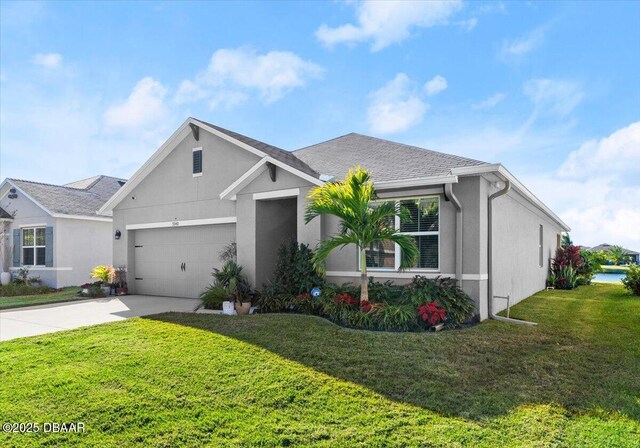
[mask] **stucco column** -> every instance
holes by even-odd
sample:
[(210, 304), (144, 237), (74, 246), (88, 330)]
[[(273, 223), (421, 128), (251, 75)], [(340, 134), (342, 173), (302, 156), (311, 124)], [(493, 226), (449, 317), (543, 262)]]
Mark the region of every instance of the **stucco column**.
[(321, 218), (317, 217), (307, 224), (304, 221), (304, 215), (308, 201), (306, 198), (309, 192), (314, 187), (301, 187), (297, 205), (297, 238), (299, 243), (307, 244), (311, 248), (313, 249), (321, 239)]
[(256, 203), (253, 199), (252, 194), (238, 194), (236, 204), (236, 218), (237, 216), (236, 229), (237, 259), (238, 263), (243, 269), (251, 285), (256, 286), (260, 286), (255, 284), (256, 278), (256, 226), (261, 224), (256, 222)]

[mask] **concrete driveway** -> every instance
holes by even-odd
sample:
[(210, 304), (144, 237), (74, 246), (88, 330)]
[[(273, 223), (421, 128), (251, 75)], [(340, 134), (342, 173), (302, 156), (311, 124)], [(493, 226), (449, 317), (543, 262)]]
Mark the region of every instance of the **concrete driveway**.
[(186, 312), (193, 311), (200, 303), (200, 299), (192, 299), (131, 295), (66, 303), (46, 305), (0, 311), (0, 341), (49, 333), (127, 319), (127, 318), (154, 314), (171, 311)]

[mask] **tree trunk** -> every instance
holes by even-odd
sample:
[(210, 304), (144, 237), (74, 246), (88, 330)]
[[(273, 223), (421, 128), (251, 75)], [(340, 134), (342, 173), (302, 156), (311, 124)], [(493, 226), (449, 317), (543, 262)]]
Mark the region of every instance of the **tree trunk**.
[(368, 292), (368, 280), (366, 262), (366, 253), (364, 249), (360, 249), (360, 268), (361, 274), (360, 278), (361, 282), (361, 290), (360, 299), (361, 303), (365, 303), (369, 301)]

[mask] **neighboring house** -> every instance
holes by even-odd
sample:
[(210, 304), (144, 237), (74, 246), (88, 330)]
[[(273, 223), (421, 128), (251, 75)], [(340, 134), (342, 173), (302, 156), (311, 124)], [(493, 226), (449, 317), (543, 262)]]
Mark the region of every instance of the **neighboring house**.
[(125, 180), (106, 176), (97, 176), (64, 185), (54, 185), (8, 178), (0, 186), (0, 206), (12, 219), (10, 226), (11, 237), (6, 247), (11, 246), (12, 256), (10, 269), (13, 273), (22, 266), (28, 266), (31, 276), (40, 277), (44, 284), (57, 288), (89, 282), (90, 269), (99, 264), (111, 264), (114, 238), (110, 217), (98, 216), (96, 212), (111, 196), (125, 184)]
[[(640, 264), (640, 253), (626, 248), (622, 248), (633, 264)], [(604, 243), (597, 246), (589, 248), (587, 246), (582, 248), (595, 252), (603, 251), (608, 252), (615, 246), (605, 243)]]
[[(421, 252), (416, 268), (400, 272), (398, 248), (382, 242), (368, 250), (369, 274), (379, 280), (408, 281), (417, 274), (433, 278), (441, 276), (458, 278), (463, 289), (476, 301), (477, 312), (483, 320), (488, 314), (488, 294), (490, 279), (494, 295), (510, 295), (514, 303), (544, 288), (550, 260), (559, 244), (561, 233), (570, 230), (563, 222), (500, 164), (491, 164), (356, 134), (351, 134), (293, 152), (289, 152), (205, 122), (190, 117), (102, 208), (99, 213), (113, 216), (114, 231), (122, 232), (122, 238), (114, 243), (114, 264), (128, 266), (130, 291), (142, 294), (195, 297), (210, 283), (212, 268), (219, 267), (218, 252), (231, 241), (237, 242), (238, 260), (254, 287), (261, 287), (273, 273), (278, 245), (291, 236), (314, 247), (319, 240), (337, 232), (340, 223), (329, 215), (304, 224), (305, 198), (312, 188), (343, 176), (351, 166), (358, 165), (370, 170), (381, 199), (401, 201), (415, 217), (413, 224), (398, 225), (400, 230), (415, 236)], [(332, 282), (356, 281), (359, 276), (356, 248), (348, 246), (331, 254), (327, 262), (327, 277)], [(489, 268), (489, 197), (509, 185), (509, 192), (493, 201), (492, 277)], [(507, 306), (503, 299), (495, 299), (494, 312)]]

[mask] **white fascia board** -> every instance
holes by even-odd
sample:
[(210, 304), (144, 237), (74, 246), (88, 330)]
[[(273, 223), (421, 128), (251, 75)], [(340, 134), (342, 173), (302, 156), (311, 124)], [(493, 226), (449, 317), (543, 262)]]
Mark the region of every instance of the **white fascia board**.
[(450, 183), (457, 183), (459, 178), (455, 175), (446, 175), (444, 176), (433, 176), (420, 178), (416, 178), (393, 181), (374, 182), (374, 187), (379, 190), (399, 188), (416, 187), (445, 184)]
[(180, 221), (180, 220), (164, 222), (133, 224), (125, 225), (126, 230), (135, 230), (159, 228), (178, 227), (183, 227), (207, 225), (214, 225), (236, 223), (237, 219), (234, 215), (229, 217), (213, 218), (204, 219), (184, 220)]
[(48, 214), (52, 216), (53, 216), (53, 213), (28, 194), (23, 190), (8, 179), (6, 179), (0, 187), (0, 191), (7, 184), (19, 191), (22, 194), (28, 199)]
[(264, 158), (254, 165), (228, 187), (220, 193), (220, 199), (233, 198), (237, 192), (243, 189), (247, 185), (260, 175), (262, 172), (266, 170), (266, 158)]
[(253, 200), (275, 199), (282, 198), (287, 198), (299, 196), (300, 192), (300, 188), (295, 188), (291, 189), (278, 190), (265, 192), (253, 193)]
[(270, 163), (300, 178), (318, 186), (324, 185), (324, 182), (290, 166), (269, 156), (265, 156), (240, 177), (235, 181), (220, 194), (220, 199), (226, 199), (231, 198), (258, 177), (266, 169), (266, 164)]
[(189, 125), (193, 120), (187, 119), (160, 147), (131, 177), (99, 210), (97, 214), (108, 216), (119, 203), (137, 186), (141, 183), (143, 179), (165, 159), (174, 148), (176, 143), (188, 136), (191, 132)]
[(58, 214), (52, 214), (52, 217), (56, 218), (65, 219), (71, 219), (91, 221), (106, 222), (112, 222), (112, 218), (104, 216), (92, 216), (78, 215)]
[(538, 198), (529, 190), (511, 173), (501, 164), (489, 164), (476, 166), (456, 168), (452, 169), (452, 174), (460, 176), (467, 176), (488, 174), (493, 173), (497, 173), (510, 182), (515, 191), (523, 195), (526, 199), (543, 212), (559, 225), (567, 232), (572, 229)]

